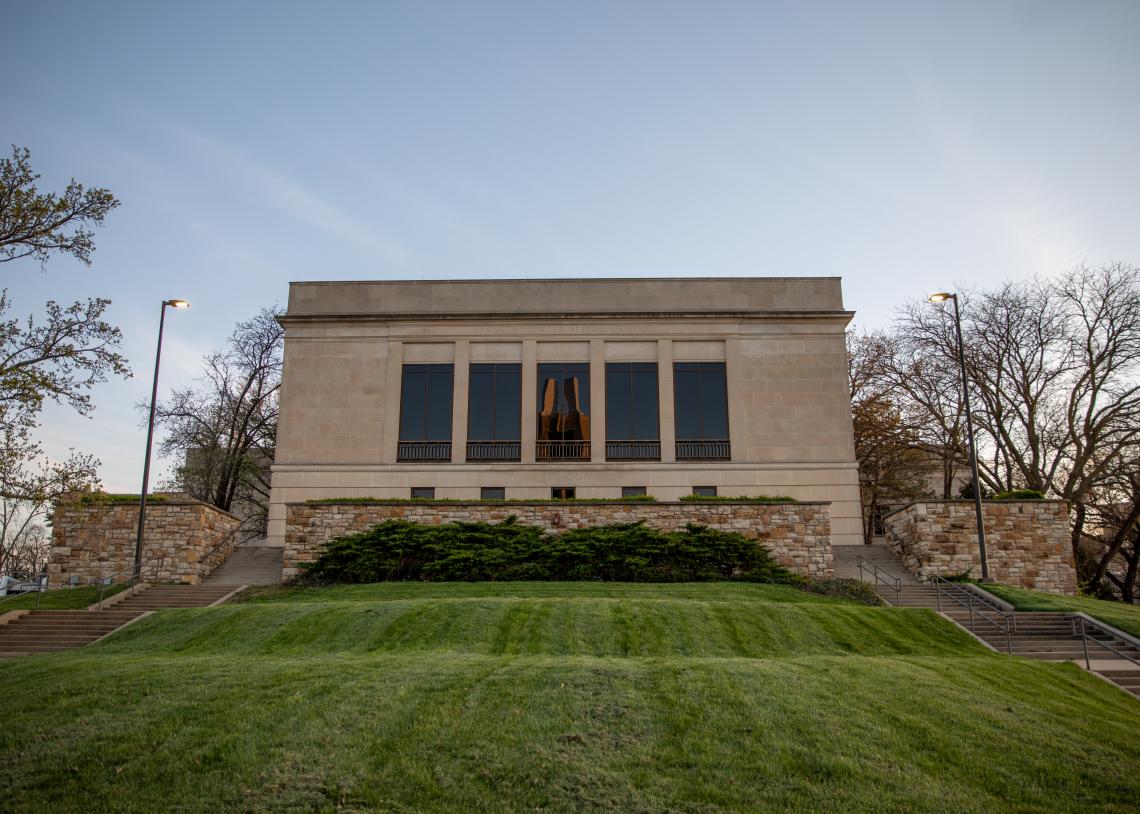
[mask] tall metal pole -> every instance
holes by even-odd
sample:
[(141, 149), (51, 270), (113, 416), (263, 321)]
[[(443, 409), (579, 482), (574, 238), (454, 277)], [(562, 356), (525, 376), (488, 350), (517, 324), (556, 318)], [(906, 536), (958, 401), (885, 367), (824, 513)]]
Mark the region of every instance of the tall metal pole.
[(979, 478), (968, 383), (967, 378), (957, 293), (949, 295), (953, 301), (960, 370), (969, 445), (972, 485), (975, 505), (977, 532), (981, 566), (981, 580), (986, 583), (989, 579), (984, 528), (982, 501)]
[(134, 575), (137, 579), (141, 574), (146, 504), (151, 456), (161, 353), (165, 313), (165, 309), (169, 305), (169, 301), (163, 301), (161, 311), (151, 400), (150, 404), (146, 448), (140, 502), (140, 507), (134, 561)]

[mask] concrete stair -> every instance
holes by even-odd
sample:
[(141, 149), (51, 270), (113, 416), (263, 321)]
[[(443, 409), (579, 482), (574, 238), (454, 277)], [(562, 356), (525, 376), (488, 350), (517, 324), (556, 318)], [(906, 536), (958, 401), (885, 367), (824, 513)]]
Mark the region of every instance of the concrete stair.
[[(1004, 630), (1005, 619), (996, 611), (979, 601), (975, 602), (973, 619), (969, 607), (939, 594), (930, 583), (920, 583), (912, 577), (898, 591), (878, 581), (875, 592), (889, 605), (912, 608), (929, 608), (940, 612), (999, 652), (1035, 659), (1049, 661), (1073, 661), (1083, 666), (1085, 662), (1085, 646), (1070, 617), (1062, 612), (1014, 612), (1009, 637)], [(1140, 698), (1140, 668), (1089, 641), (1088, 654), (1092, 670)], [(1088, 639), (1103, 642), (1118, 651), (1140, 660), (1140, 649), (1128, 642), (1106, 633), (1085, 628)], [(888, 548), (864, 545), (863, 549), (880, 549), (873, 560), (882, 572), (894, 573), (903, 566), (895, 559), (895, 566), (884, 560), (884, 554), (894, 559)]]
[(248, 543), (238, 547), (227, 559), (204, 580), (203, 585), (275, 585), (281, 582), (283, 548)]
[(32, 611), (0, 626), (0, 657), (5, 657), (57, 651), (81, 647), (97, 640), (134, 621), (147, 612), (172, 608), (204, 607), (221, 600), (240, 586), (204, 586), (155, 585), (147, 588), (124, 600), (108, 605), (102, 610), (46, 610)]

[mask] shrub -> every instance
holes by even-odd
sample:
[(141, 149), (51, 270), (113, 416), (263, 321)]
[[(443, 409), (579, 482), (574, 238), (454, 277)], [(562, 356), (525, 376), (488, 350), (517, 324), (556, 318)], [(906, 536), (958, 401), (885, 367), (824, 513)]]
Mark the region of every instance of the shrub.
[(770, 496), (766, 495), (754, 496), (735, 496), (737, 497), (723, 496), (682, 495), (680, 501), (699, 502), (734, 502), (757, 503), (797, 503), (800, 501), (788, 496)]
[(792, 584), (802, 590), (812, 593), (849, 600), (868, 605), (877, 606), (884, 604), (872, 585), (857, 579), (845, 578), (835, 578), (827, 580), (812, 580), (797, 576)]
[[(80, 504), (111, 503), (139, 503), (141, 500), (141, 494), (124, 494), (97, 492), (84, 493), (79, 499)], [(147, 503), (163, 502), (168, 499), (168, 495), (158, 494), (147, 494)]]
[(994, 494), (992, 499), (999, 500), (1041, 500), (1045, 498), (1044, 493), (1038, 490), (1028, 489), (1018, 489)]
[(777, 564), (764, 545), (738, 534), (690, 524), (683, 531), (667, 533), (636, 523), (573, 530), (554, 536), (538, 527), (523, 525), (510, 518), (496, 525), (479, 522), (430, 526), (391, 519), (359, 534), (334, 539), (315, 562), (306, 564), (303, 581), (353, 583), (405, 580), (442, 581), (581, 580), (668, 582), (736, 579), (763, 582), (795, 582), (796, 576)]
[(396, 498), (358, 497), (340, 497), (308, 499), (304, 502), (312, 504), (393, 504), (416, 503), (532, 503), (600, 503), (623, 502), (657, 502), (657, 497), (650, 495), (632, 495), (632, 496), (598, 498), (512, 498), (508, 499), (488, 498), (426, 498), (418, 497)]

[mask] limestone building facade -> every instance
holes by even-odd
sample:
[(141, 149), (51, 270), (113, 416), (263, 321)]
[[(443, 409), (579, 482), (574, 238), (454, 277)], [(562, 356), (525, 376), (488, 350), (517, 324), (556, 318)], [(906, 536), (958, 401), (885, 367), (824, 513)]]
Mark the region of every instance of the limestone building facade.
[(737, 278), (298, 282), (290, 285), (279, 425), (269, 516), (269, 543), (284, 544), (285, 504), (332, 497), (472, 499), (614, 498), (643, 493), (668, 501), (693, 493), (725, 496), (786, 495), (805, 501), (829, 501), (833, 544), (861, 543), (861, 521), (847, 375), (845, 329), (853, 314), (844, 310), (839, 277), (785, 278)]

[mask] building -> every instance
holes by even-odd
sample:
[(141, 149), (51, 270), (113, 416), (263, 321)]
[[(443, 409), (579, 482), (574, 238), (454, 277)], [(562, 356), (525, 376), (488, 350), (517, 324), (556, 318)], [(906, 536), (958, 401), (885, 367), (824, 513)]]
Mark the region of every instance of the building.
[(770, 494), (829, 501), (833, 543), (861, 543), (861, 515), (848, 390), (845, 329), (853, 314), (843, 309), (839, 277), (748, 278), (301, 282), (291, 284), (285, 327), (285, 360), (269, 519), (270, 544), (282, 544), (286, 503), (336, 497), (471, 499), (611, 498), (644, 493), (669, 501), (694, 492), (728, 496)]

